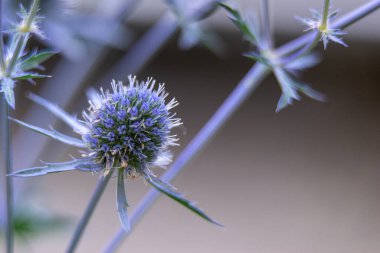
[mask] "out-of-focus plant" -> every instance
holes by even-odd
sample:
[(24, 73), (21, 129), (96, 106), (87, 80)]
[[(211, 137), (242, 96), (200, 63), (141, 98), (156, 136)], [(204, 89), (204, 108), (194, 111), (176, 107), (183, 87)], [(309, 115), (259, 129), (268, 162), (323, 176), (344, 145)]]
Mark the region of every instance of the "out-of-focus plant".
[[(92, 53), (94, 47), (105, 46), (123, 50), (127, 47), (132, 36), (132, 32), (123, 24), (124, 19), (119, 19), (101, 12), (101, 9), (104, 4), (100, 4), (96, 1), (88, 2), (92, 8), (81, 8), (80, 1), (46, 1), (46, 5), (44, 14), (49, 21), (44, 24), (43, 28), (49, 38), (47, 42), (52, 47), (60, 51), (71, 60), (79, 60), (84, 59), (87, 55)], [(125, 2), (131, 2), (136, 0), (129, 0)]]
[[(48, 208), (49, 207), (37, 200), (36, 196), (39, 192), (34, 190), (32, 185), (18, 185), (18, 188), (15, 188), (14, 201), (15, 199), (14, 210), (14, 214), (12, 218), (12, 224), (14, 235), (22, 241), (27, 240), (36, 236), (39, 236), (52, 231), (61, 229), (67, 226), (70, 221), (70, 219), (57, 214)], [(5, 231), (0, 230), (0, 235), (3, 235)], [(0, 210), (4, 210), (2, 207)]]
[[(206, 28), (202, 21), (214, 12), (217, 8), (217, 1), (213, 0), (194, 1), (178, 0), (166, 0), (171, 9), (176, 16), (178, 24), (181, 29), (180, 36), (178, 42), (179, 47), (186, 50), (191, 48), (197, 45), (203, 45), (212, 51), (219, 55), (225, 51), (225, 47), (221, 40), (217, 34), (211, 30)], [(197, 11), (202, 8), (208, 8), (202, 12)]]
[[(14, 90), (17, 83), (24, 80), (34, 83), (33, 79), (45, 78), (50, 76), (37, 73), (35, 69), (41, 69), (41, 63), (50, 58), (55, 53), (51, 51), (38, 51), (36, 50), (28, 51), (26, 47), (31, 36), (34, 35), (44, 39), (44, 34), (40, 28), (40, 24), (42, 19), (38, 14), (39, 6), (39, 0), (34, 0), (28, 10), (21, 5), (18, 14), (18, 19), (4, 30), (0, 25), (1, 32), (0, 39), (0, 70), (1, 120), (0, 125), (1, 133), (0, 137), (1, 145), (1, 169), (1, 184), (4, 188), (5, 204), (1, 206), (3, 215), (2, 219), (6, 236), (6, 252), (13, 252), (13, 232), (12, 228), (13, 212), (13, 187), (12, 178), (5, 176), (12, 172), (11, 134), (9, 120), (10, 112), (10, 108), (15, 109), (16, 105)], [(1, 22), (2, 15), (0, 15), (0, 24)], [(4, 44), (4, 33), (6, 39)]]
[(11, 25), (11, 27), (4, 32), (10, 37), (6, 39), (9, 42), (5, 44), (2, 50), (1, 70), (0, 74), (1, 82), (1, 86), (0, 90), (4, 95), (9, 106), (15, 109), (15, 102), (14, 89), (17, 81), (22, 80), (27, 80), (32, 81), (33, 79), (49, 77), (51, 76), (39, 74), (31, 70), (41, 68), (40, 64), (51, 57), (56, 52), (50, 51), (45, 51), (39, 52), (35, 50), (28, 53), (26, 46), (32, 34), (41, 38), (45, 38), (40, 26), (42, 17), (37, 14), (39, 6), (39, 1), (35, 0), (33, 4), (28, 12), (23, 6), (20, 7), (19, 20), (17, 23)]
[[(102, 12), (104, 5), (96, 1), (86, 1), (86, 5), (79, 0), (72, 1), (56, 0), (54, 1), (46, 0), (41, 2), (42, 9), (41, 14), (48, 22), (41, 23), (40, 27), (49, 39), (40, 41), (44, 44), (58, 51), (64, 56), (72, 61), (82, 60), (89, 54), (93, 53), (94, 49), (100, 46), (106, 46), (123, 50), (128, 46), (132, 33), (123, 23), (123, 19), (115, 18), (113, 15)], [(12, 21), (16, 19), (10, 14), (14, 12), (17, 7), (17, 3), (13, 1), (7, 1), (4, 7), (6, 18)], [(134, 0), (128, 0), (126, 3), (136, 1)]]

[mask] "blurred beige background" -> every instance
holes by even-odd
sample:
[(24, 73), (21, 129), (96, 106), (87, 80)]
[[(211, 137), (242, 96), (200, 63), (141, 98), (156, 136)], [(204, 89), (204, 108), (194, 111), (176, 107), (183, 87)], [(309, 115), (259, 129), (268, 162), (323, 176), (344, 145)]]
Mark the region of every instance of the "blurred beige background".
[[(380, 156), (379, 82), (380, 51), (377, 22), (380, 16), (377, 12), (353, 27), (344, 39), (351, 47), (329, 46), (322, 64), (305, 74), (302, 79), (329, 96), (326, 104), (305, 99), (277, 114), (274, 111), (281, 92), (273, 76), (265, 81), (207, 147), (173, 183), (215, 218), (225, 224), (226, 229), (219, 229), (205, 222), (168, 198), (162, 196), (125, 242), (119, 252), (195, 252), (206, 253), (210, 252), (311, 253), (378, 253), (380, 246)], [(230, 50), (224, 59), (218, 58), (205, 49), (196, 48), (186, 52), (178, 51), (175, 39), (138, 75), (141, 80), (150, 75), (167, 84), (167, 90), (181, 103), (177, 110), (184, 123), (184, 128), (177, 131), (182, 145), (174, 151), (178, 153), (201, 128), (251, 66), (252, 62), (239, 55), (248, 49), (235, 29), (224, 29), (225, 20), (216, 27)], [(73, 224), (66, 229), (31, 239), (27, 244), (19, 243), (16, 252), (63, 252), (95, 186), (98, 176), (79, 172), (68, 172), (36, 178), (16, 180), (39, 184), (43, 204), (73, 219)], [(78, 252), (99, 252), (120, 227), (116, 211), (115, 180), (111, 181), (81, 242)], [(273, 1), (278, 42), (287, 41), (293, 33), (304, 29), (293, 20), (294, 15), (306, 15), (309, 7), (320, 7), (321, 1)], [(64, 144), (50, 141), (43, 156), (35, 160), (59, 161), (68, 159), (68, 154), (77, 155), (76, 150), (68, 150)], [(132, 211), (148, 188), (141, 180), (127, 182), (127, 194)], [(80, 112), (86, 105), (86, 98), (76, 97), (70, 105), (69, 112)], [(346, 11), (366, 1), (337, 1), (333, 4)], [(24, 144), (33, 148), (33, 143), (46, 138), (29, 131), (33, 142)], [(139, 12), (153, 11), (154, 7), (145, 1)], [(15, 146), (16, 168), (24, 166)], [(68, 129), (60, 124), (55, 126), (68, 133)], [(25, 130), (16, 127), (15, 134)], [(214, 21), (225, 16), (221, 12)], [(295, 28), (288, 31), (286, 27)]]

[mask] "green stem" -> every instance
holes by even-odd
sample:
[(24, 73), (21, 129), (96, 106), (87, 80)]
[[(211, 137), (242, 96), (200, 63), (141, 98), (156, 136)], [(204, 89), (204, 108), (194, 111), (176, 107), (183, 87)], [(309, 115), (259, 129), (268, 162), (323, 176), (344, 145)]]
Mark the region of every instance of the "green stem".
[(328, 26), (327, 25), (327, 22), (329, 14), (330, 4), (330, 0), (325, 0), (324, 3), (323, 11), (322, 24), (320, 24), (324, 27)]
[(39, 6), (39, 4), (40, 0), (34, 0), (31, 7), (28, 15), (26, 19), (26, 26), (30, 28), (32, 24), (33, 20), (35, 17), (37, 13)]
[(10, 123), (9, 119), (10, 113), (9, 107), (4, 95), (2, 94), (0, 108), (1, 106), (1, 132), (0, 136), (1, 144), (1, 166), (0, 168), (2, 176), (1, 180), (4, 181), (5, 203), (3, 215), (5, 217), (2, 217), (4, 221), (6, 238), (6, 253), (13, 253), (13, 228), (12, 224), (13, 204), (13, 178), (6, 176), (12, 172), (12, 155), (11, 136)]
[(25, 45), (25, 40), (26, 36), (29, 36), (26, 34), (17, 34), (16, 41), (17, 41), (16, 44), (15, 48), (12, 54), (12, 56), (7, 65), (6, 70), (6, 76), (10, 77), (12, 73), (14, 67), (20, 55), (20, 52), (22, 52)]
[[(13, 178), (6, 176), (12, 172), (12, 157), (11, 134), (10, 123), (9, 119), (10, 113), (9, 106), (7, 102), (4, 93), (0, 99), (1, 100), (0, 105), (0, 116), (1, 120), (0, 127), (0, 178), (1, 184), (5, 187), (1, 189), (4, 194), (5, 201), (4, 202), (4, 206), (0, 208), (5, 208), (0, 211), (3, 217), (0, 217), (4, 223), (5, 241), (6, 253), (12, 253), (13, 251), (13, 205)], [(0, 1), (0, 71), (2, 74), (5, 72), (4, 55), (3, 37), (2, 26), (2, 1)]]

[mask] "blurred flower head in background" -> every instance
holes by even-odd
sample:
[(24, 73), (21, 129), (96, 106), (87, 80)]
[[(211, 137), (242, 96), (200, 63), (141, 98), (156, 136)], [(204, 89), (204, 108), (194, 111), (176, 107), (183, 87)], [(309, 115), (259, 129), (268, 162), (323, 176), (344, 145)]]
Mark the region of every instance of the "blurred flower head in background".
[[(107, 1), (63, 0), (57, 0), (53, 1), (41, 1), (41, 15), (50, 22), (40, 22), (40, 28), (49, 39), (41, 42), (61, 52), (63, 56), (73, 61), (78, 61), (83, 59), (93, 52), (99, 46), (104, 45), (119, 49), (125, 49), (128, 45), (131, 36), (131, 32), (123, 23), (124, 19), (120, 19), (116, 11), (121, 4), (120, 1)], [(4, 6), (4, 15), (9, 22), (4, 22), (4, 26), (15, 23), (15, 19), (12, 14), (18, 7), (14, 1), (5, 1)]]

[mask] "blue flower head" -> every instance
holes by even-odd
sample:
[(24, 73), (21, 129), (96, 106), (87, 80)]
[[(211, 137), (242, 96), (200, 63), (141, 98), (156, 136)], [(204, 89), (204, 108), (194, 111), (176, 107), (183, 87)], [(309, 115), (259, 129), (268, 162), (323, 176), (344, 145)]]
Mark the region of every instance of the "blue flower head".
[(120, 82), (112, 81), (112, 91), (102, 91), (92, 99), (88, 111), (83, 114), (88, 130), (82, 135), (82, 139), (87, 143), (90, 151), (87, 156), (93, 158), (99, 163), (105, 164), (106, 172), (113, 167), (120, 167), (125, 169), (127, 175), (133, 177), (141, 175), (151, 165), (160, 164), (164, 161), (170, 160), (168, 148), (170, 146), (176, 145), (177, 138), (170, 133), (171, 129), (181, 124), (180, 119), (175, 118), (175, 114), (170, 114), (170, 109), (178, 105), (177, 100), (173, 99), (165, 105), (165, 99), (168, 95), (165, 91), (163, 85), (159, 85), (158, 89), (154, 90), (155, 80), (149, 79), (145, 82), (137, 83), (135, 78), (129, 77), (129, 85), (124, 85)]

